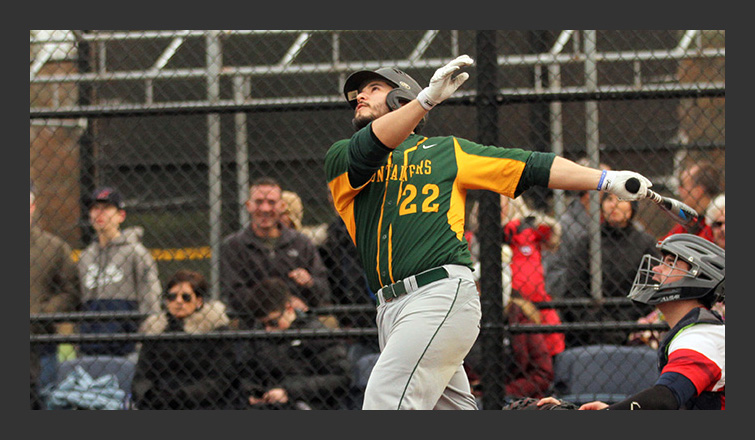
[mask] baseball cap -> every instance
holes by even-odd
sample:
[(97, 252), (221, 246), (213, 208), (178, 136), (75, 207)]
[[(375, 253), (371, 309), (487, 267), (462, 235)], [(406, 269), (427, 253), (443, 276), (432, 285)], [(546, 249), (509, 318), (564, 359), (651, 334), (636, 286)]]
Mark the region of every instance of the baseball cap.
[(111, 204), (119, 209), (125, 209), (125, 203), (121, 195), (118, 191), (111, 187), (103, 187), (95, 190), (92, 195), (91, 200), (91, 205), (98, 202)]

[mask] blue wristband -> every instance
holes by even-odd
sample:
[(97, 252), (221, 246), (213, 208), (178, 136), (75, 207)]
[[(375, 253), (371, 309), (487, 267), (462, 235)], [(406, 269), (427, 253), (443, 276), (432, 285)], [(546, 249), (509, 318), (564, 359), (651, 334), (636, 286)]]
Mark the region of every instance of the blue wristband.
[(597, 190), (600, 191), (604, 181), (607, 171), (605, 170), (603, 170), (597, 187)]

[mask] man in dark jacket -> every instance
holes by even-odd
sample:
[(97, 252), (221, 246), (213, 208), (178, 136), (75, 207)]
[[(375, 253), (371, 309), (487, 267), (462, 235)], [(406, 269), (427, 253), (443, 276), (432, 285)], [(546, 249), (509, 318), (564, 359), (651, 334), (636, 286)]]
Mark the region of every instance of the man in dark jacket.
[[(623, 298), (631, 288), (637, 268), (645, 254), (658, 255), (655, 237), (638, 229), (633, 220), (637, 210), (637, 202), (619, 201), (615, 195), (604, 194), (601, 201), (602, 294), (603, 298)], [(566, 288), (564, 296), (568, 298), (589, 298), (591, 281), (590, 267), (589, 238), (586, 234), (582, 234), (579, 240), (574, 242), (567, 268), (559, 282), (564, 283)], [(610, 306), (596, 301), (594, 306), (580, 310), (575, 308), (564, 311), (564, 320), (572, 322), (603, 321), (634, 321), (650, 312), (653, 308), (640, 304), (616, 305)], [(622, 331), (603, 331), (583, 334), (574, 332), (566, 339), (569, 346), (593, 343), (622, 344), (627, 340), (627, 334)]]
[(250, 225), (225, 238), (220, 249), (220, 263), (222, 286), (222, 300), (234, 311), (242, 314), (255, 312), (256, 302), (247, 297), (257, 283), (266, 278), (278, 277), (284, 280), (295, 297), (297, 308), (301, 310), (331, 303), (326, 270), (316, 247), (306, 236), (292, 229), (282, 226), (280, 222), (280, 213), (277, 208), (281, 201), (281, 186), (272, 178), (260, 178), (250, 186), (250, 197), (245, 206), (250, 214)]
[[(238, 375), (241, 406), (251, 409), (343, 409), (342, 404), (351, 384), (351, 366), (347, 356), (346, 344), (330, 336), (297, 338), (293, 336), (274, 337), (256, 340), (253, 344), (240, 344), (245, 350), (239, 353), (240, 364)], [(255, 303), (255, 321), (249, 324), (262, 326), (269, 333), (288, 332), (293, 334), (297, 331), (322, 330), (326, 328), (317, 318), (295, 308), (287, 284), (280, 278), (271, 278), (259, 283), (252, 296), (260, 300)]]

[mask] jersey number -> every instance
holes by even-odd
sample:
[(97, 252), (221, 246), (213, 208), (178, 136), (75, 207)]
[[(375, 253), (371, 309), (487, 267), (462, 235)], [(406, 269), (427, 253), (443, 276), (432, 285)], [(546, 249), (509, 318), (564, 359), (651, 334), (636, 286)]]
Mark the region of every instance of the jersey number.
[[(417, 196), (417, 188), (411, 184), (407, 184), (402, 193), (402, 199), (400, 206), (399, 215), (413, 214), (417, 212), (417, 206), (414, 202), (414, 200)], [(429, 213), (438, 212), (439, 204), (433, 203), (439, 195), (439, 187), (434, 184), (427, 184), (422, 187), (422, 194), (426, 196), (422, 204), (422, 212)]]

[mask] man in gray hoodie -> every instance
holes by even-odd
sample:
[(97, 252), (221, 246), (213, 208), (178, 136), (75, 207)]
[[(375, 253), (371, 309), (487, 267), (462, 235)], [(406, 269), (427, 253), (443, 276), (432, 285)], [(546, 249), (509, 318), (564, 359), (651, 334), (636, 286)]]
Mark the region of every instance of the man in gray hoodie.
[[(121, 225), (126, 219), (125, 203), (120, 193), (112, 187), (98, 188), (93, 194), (89, 209), (89, 216), (97, 238), (82, 252), (78, 265), (82, 289), (83, 310), (103, 312), (136, 311), (146, 314), (160, 312), (161, 287), (156, 264), (150, 253), (141, 242), (141, 228), (131, 228), (121, 231)], [(105, 319), (100, 321), (87, 321), (80, 324), (80, 333), (127, 333), (136, 332), (139, 319), (132, 321), (120, 319), (116, 320)], [(79, 353), (91, 355), (101, 354), (122, 356), (134, 352), (135, 344), (128, 342), (109, 343), (98, 342), (79, 345)]]

